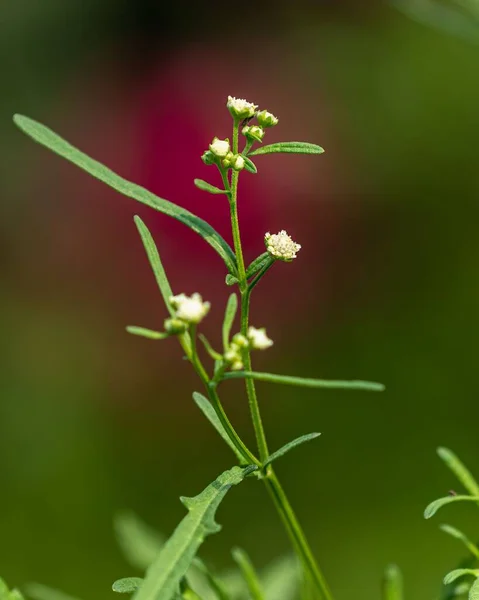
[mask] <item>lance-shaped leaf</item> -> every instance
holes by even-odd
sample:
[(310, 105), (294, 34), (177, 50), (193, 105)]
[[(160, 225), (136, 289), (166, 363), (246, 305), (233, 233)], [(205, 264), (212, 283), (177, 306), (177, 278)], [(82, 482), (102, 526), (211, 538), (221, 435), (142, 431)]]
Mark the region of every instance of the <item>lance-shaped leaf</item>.
[(324, 149), (321, 147), (315, 144), (304, 142), (297, 142), (294, 141), (290, 142), (280, 142), (260, 147), (250, 153), (250, 156), (257, 156), (266, 154), (277, 153), (313, 154), (320, 154), (324, 153)]
[(229, 346), (229, 339), (231, 331), (237, 311), (238, 303), (237, 295), (234, 293), (229, 296), (227, 303), (225, 314), (222, 327), (222, 340), (224, 351), (226, 352)]
[(39, 583), (32, 582), (24, 585), (25, 592), (28, 596), (34, 600), (77, 600), (76, 598), (64, 592)]
[(219, 188), (201, 179), (194, 179), (195, 186), (201, 190), (215, 195), (224, 194), (228, 195), (229, 193), (227, 190)]
[(275, 383), (304, 387), (317, 388), (340, 389), (350, 389), (370, 391), (384, 391), (385, 387), (383, 384), (359, 380), (346, 381), (338, 380), (330, 380), (314, 379), (279, 375), (269, 373), (245, 371), (229, 372), (224, 374), (223, 379), (230, 379), (243, 378)]
[(479, 548), (472, 542), (467, 538), (468, 537), (456, 528), (446, 524), (442, 524), (444, 525), (440, 525), (440, 529), (451, 536), (461, 541), (471, 553), (479, 560)]
[(135, 326), (127, 326), (126, 331), (131, 334), (143, 337), (154, 340), (160, 340), (169, 337), (168, 333), (160, 332), (141, 327)]
[(266, 266), (272, 262), (274, 262), (274, 259), (269, 252), (265, 252), (260, 255), (250, 263), (246, 270), (246, 278), (249, 279), (255, 275), (260, 271)]
[(159, 553), (165, 542), (165, 538), (159, 533), (145, 523), (135, 514), (129, 511), (124, 511), (116, 515), (114, 519), (114, 528), (117, 540), (125, 558), (132, 566), (142, 571), (146, 570), (152, 563)]
[(99, 162), (91, 158), (45, 126), (25, 116), (15, 114), (14, 122), (22, 131), (36, 141), (77, 166), (122, 194), (138, 201), (180, 221), (198, 234), (215, 249), (224, 261), (229, 271), (233, 274), (237, 274), (236, 260), (232, 249), (222, 237), (206, 222), (185, 209), (155, 195), (144, 188), (123, 178)]
[(112, 586), (112, 591), (119, 593), (126, 593), (131, 594), (135, 592), (139, 589), (143, 582), (143, 578), (135, 577), (126, 577), (128, 578), (123, 578), (114, 582)]
[(135, 600), (170, 600), (176, 591), (179, 583), (185, 575), (206, 536), (218, 532), (221, 528), (215, 521), (215, 515), (219, 505), (230, 488), (240, 483), (256, 467), (235, 467), (223, 473), (198, 496), (190, 498), (182, 497), (182, 502), (189, 511), (172, 534), (147, 572), (144, 582), (134, 596)]
[[(199, 557), (196, 557), (192, 564), (192, 573), (195, 569), (204, 576), (210, 587), (213, 591), (217, 599), (218, 600), (232, 600), (232, 598), (228, 592), (224, 584), (207, 566)], [(189, 573), (188, 577), (191, 581), (192, 577)]]
[(469, 595), (468, 599), (471, 600), (479, 600), (479, 578), (474, 581), (474, 582), (472, 586), (469, 591)]
[(240, 282), (239, 281), (238, 278), (230, 274), (227, 274), (225, 278), (225, 281), (226, 285), (231, 286), (236, 284)]
[(450, 496), (442, 497), (430, 503), (426, 508), (423, 516), (427, 519), (431, 518), (439, 509), (448, 504), (460, 501), (470, 501), (479, 502), (479, 497), (463, 495), (452, 495)]
[(251, 173), (256, 174), (257, 174), (257, 168), (253, 161), (243, 154), (242, 154), (245, 164), (245, 170)]
[(396, 564), (390, 564), (386, 569), (383, 577), (382, 596), (383, 600), (403, 600), (403, 584), (401, 571)]
[(229, 437), (210, 401), (204, 396), (198, 392), (194, 392), (193, 397), (194, 401), (219, 434), (236, 455), (240, 463), (244, 463), (244, 458)]
[(443, 580), (444, 585), (448, 585), (464, 575), (472, 575), (475, 577), (479, 577), (479, 571), (474, 569), (455, 569), (446, 575)]
[(265, 467), (291, 450), (296, 447), (304, 443), (315, 439), (321, 435), (320, 433), (310, 433), (299, 437), (296, 439), (288, 443), (270, 455), (263, 464), (263, 467)]
[(265, 598), (259, 578), (253, 565), (249, 557), (245, 551), (239, 548), (234, 548), (232, 551), (233, 558), (238, 565), (242, 573), (251, 596), (252, 600), (265, 600)]
[(439, 456), (450, 469), (470, 494), (474, 496), (479, 496), (479, 485), (468, 469), (456, 455), (450, 450), (444, 447), (440, 447), (436, 450)]

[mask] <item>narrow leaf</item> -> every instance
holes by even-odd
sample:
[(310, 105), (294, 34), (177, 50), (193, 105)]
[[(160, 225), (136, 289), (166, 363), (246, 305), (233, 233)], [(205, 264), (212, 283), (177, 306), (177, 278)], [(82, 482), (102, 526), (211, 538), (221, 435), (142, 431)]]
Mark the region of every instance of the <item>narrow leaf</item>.
[(479, 485), (470, 472), (458, 457), (450, 450), (444, 447), (440, 447), (436, 450), (439, 456), (450, 469), (470, 494), (474, 496), (479, 496)]
[(203, 191), (209, 192), (209, 193), (217, 195), (220, 194), (229, 194), (228, 190), (221, 189), (201, 179), (195, 179), (194, 182), (195, 186)]
[(271, 262), (275, 262), (273, 258), (268, 251), (260, 255), (250, 263), (246, 270), (246, 278), (249, 279), (258, 273), (262, 269)]
[(145, 328), (134, 326), (127, 326), (126, 331), (131, 334), (144, 337), (149, 339), (158, 340), (166, 338), (170, 336), (164, 332), (160, 332), (152, 330)]
[(357, 380), (348, 381), (334, 380), (327, 380), (303, 378), (299, 377), (285, 376), (268, 373), (244, 371), (229, 372), (224, 374), (224, 380), (228, 379), (243, 378), (282, 384), (304, 387), (338, 389), (351, 389), (371, 391), (382, 391), (386, 388), (383, 384), (372, 382)]
[(423, 516), (427, 519), (431, 518), (440, 508), (448, 504), (459, 501), (472, 501), (479, 502), (479, 497), (470, 496), (462, 495), (452, 495), (450, 496), (442, 497), (430, 503), (426, 508)]
[(194, 401), (219, 434), (233, 451), (237, 457), (240, 463), (244, 463), (244, 459), (227, 434), (219, 418), (210, 401), (204, 396), (198, 392), (194, 392), (193, 397)]
[(466, 547), (475, 557), (479, 559), (479, 548), (472, 542), (467, 538), (467, 536), (457, 529), (447, 524), (442, 524), (444, 525), (440, 525), (440, 529), (446, 533), (459, 540), (463, 542)]
[(233, 558), (238, 565), (242, 573), (251, 596), (252, 600), (266, 600), (256, 571), (251, 561), (245, 551), (239, 548), (234, 548), (232, 551)]
[(118, 543), (126, 559), (132, 567), (136, 568), (142, 571), (146, 570), (156, 558), (164, 544), (165, 540), (163, 536), (149, 526), (136, 516), (133, 512), (127, 511), (116, 514), (114, 520), (114, 529)]
[(207, 223), (185, 209), (157, 196), (138, 185), (124, 179), (105, 166), (90, 157), (72, 145), (45, 126), (25, 116), (15, 114), (14, 122), (21, 130), (37, 142), (46, 147), (77, 166), (122, 194), (138, 201), (180, 221), (198, 234), (215, 249), (224, 261), (229, 271), (235, 275), (237, 271), (235, 257), (231, 248), (223, 238)]
[(397, 565), (391, 564), (385, 569), (383, 580), (383, 592), (382, 596), (383, 600), (403, 600), (403, 584), (401, 571)]
[(223, 473), (198, 496), (190, 498), (182, 497), (182, 501), (188, 512), (164, 546), (155, 561), (148, 570), (143, 584), (134, 596), (135, 600), (170, 600), (174, 594), (180, 581), (184, 577), (205, 537), (219, 531), (220, 527), (215, 521), (215, 515), (219, 505), (229, 489), (234, 485), (239, 484), (247, 475), (253, 471), (254, 467), (235, 467)]
[(214, 350), (210, 343), (204, 334), (199, 334), (198, 336), (206, 350), (209, 355), (213, 360), (218, 361), (222, 360), (222, 355)]
[(59, 590), (37, 583), (33, 582), (25, 585), (24, 588), (26, 595), (27, 595), (34, 600), (77, 600), (76, 598)]
[(135, 577), (126, 577), (128, 578), (123, 578), (114, 582), (112, 586), (112, 591), (119, 593), (126, 593), (130, 594), (133, 593), (139, 589), (143, 582), (143, 578)]
[(270, 464), (275, 460), (279, 458), (294, 448), (304, 443), (315, 439), (321, 435), (320, 433), (309, 433), (311, 434), (306, 434), (290, 442), (279, 449), (270, 455), (263, 464), (263, 468)]
[(469, 591), (469, 595), (468, 600), (479, 600), (479, 578), (474, 581), (474, 582), (472, 586)]
[(242, 155), (242, 156), (245, 162), (245, 170), (251, 173), (256, 174), (257, 174), (257, 168), (253, 161), (249, 158), (243, 154)]
[(460, 577), (467, 575), (472, 575), (478, 578), (479, 574), (479, 571), (474, 569), (455, 569), (446, 575), (443, 580), (444, 585), (449, 585)]
[(222, 340), (224, 351), (226, 352), (229, 346), (229, 341), (231, 330), (233, 325), (237, 310), (238, 306), (238, 301), (236, 293), (232, 293), (229, 297), (227, 303), (222, 328)]
[(324, 153), (324, 149), (321, 147), (315, 144), (304, 142), (280, 142), (260, 147), (250, 153), (250, 156), (255, 156), (273, 153), (287, 153), (310, 154), (320, 154)]
[(198, 557), (196, 557), (193, 562), (192, 566), (197, 569), (206, 579), (209, 585), (214, 592), (218, 600), (232, 600), (223, 583), (219, 578), (215, 576), (202, 560)]
[(239, 280), (234, 276), (230, 274), (227, 274), (225, 278), (225, 281), (226, 285), (231, 286), (236, 284), (239, 283)]
[(261, 578), (266, 600), (294, 600), (297, 596), (297, 592), (299, 588), (301, 570), (298, 560), (296, 556), (287, 555), (279, 558), (269, 565), (266, 568), (261, 574)]

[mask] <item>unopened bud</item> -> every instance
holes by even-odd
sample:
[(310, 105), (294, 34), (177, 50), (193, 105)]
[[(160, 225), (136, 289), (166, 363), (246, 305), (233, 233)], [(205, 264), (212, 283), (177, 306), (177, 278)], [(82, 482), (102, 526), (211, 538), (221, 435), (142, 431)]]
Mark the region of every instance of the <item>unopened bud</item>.
[(265, 128), (274, 126), (278, 124), (279, 119), (271, 113), (265, 110), (261, 110), (263, 111), (258, 112), (256, 116), (260, 126)]
[(230, 149), (229, 139), (221, 140), (215, 137), (212, 142), (209, 146), (210, 151), (217, 157), (222, 158), (226, 157)]
[(173, 335), (184, 333), (187, 329), (187, 323), (179, 319), (174, 318), (170, 318), (165, 320), (164, 324), (164, 328), (167, 333)]
[(262, 142), (265, 132), (263, 128), (254, 124), (253, 126), (247, 126), (243, 127), (242, 132), (248, 139), (252, 139), (259, 142)]

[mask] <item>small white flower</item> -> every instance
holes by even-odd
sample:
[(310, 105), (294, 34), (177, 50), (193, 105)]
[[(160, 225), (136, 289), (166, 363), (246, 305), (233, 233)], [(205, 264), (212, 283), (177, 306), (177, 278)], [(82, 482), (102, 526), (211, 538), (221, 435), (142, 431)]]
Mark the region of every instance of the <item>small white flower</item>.
[(256, 116), (259, 124), (263, 127), (271, 127), (277, 125), (279, 120), (271, 113), (265, 110), (261, 110), (263, 111), (258, 112)]
[(254, 124), (253, 126), (247, 126), (243, 127), (242, 132), (246, 137), (254, 140), (260, 142), (262, 141), (265, 134), (265, 132), (263, 128)]
[(200, 322), (206, 315), (209, 311), (210, 307), (210, 302), (203, 302), (201, 295), (195, 292), (190, 298), (184, 294), (170, 297), (170, 303), (176, 312), (175, 317), (187, 323), (196, 324)]
[(258, 106), (243, 99), (228, 96), (227, 107), (234, 118), (243, 119), (253, 117)]
[(248, 330), (247, 335), (251, 345), (251, 349), (256, 349), (263, 350), (268, 348), (272, 346), (273, 342), (266, 334), (265, 328), (257, 329), (251, 326)]
[(288, 262), (296, 258), (296, 253), (301, 249), (301, 245), (294, 242), (284, 229), (277, 234), (270, 234), (269, 232), (265, 234), (265, 243), (267, 251), (275, 258)]
[(227, 155), (230, 150), (229, 139), (221, 140), (215, 137), (212, 142), (209, 146), (210, 151), (217, 157), (223, 158)]
[(236, 156), (232, 162), (232, 168), (236, 171), (240, 171), (245, 168), (245, 163), (244, 158), (240, 155), (236, 155)]

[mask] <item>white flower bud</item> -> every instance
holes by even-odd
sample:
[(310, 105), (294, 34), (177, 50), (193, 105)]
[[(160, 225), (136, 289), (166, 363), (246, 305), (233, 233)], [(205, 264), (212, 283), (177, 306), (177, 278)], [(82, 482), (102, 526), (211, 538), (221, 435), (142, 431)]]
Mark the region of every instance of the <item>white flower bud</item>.
[(175, 318), (169, 318), (164, 321), (164, 328), (167, 333), (173, 335), (180, 334), (185, 332), (187, 328), (187, 324), (183, 321), (179, 319)]
[(222, 161), (222, 165), (226, 168), (232, 167), (231, 166), (234, 160), (235, 155), (230, 151), (231, 152), (228, 152), (224, 159)]
[(263, 350), (268, 348), (272, 346), (273, 342), (266, 334), (265, 328), (257, 329), (253, 327), (249, 327), (247, 334), (252, 349), (256, 349)]
[(265, 110), (259, 111), (256, 115), (259, 125), (265, 128), (274, 126), (278, 124), (279, 119), (271, 113)]
[(240, 333), (238, 333), (233, 336), (232, 341), (232, 345), (234, 345), (238, 347), (243, 349), (247, 348), (249, 344), (248, 340), (245, 336)]
[(170, 297), (170, 304), (176, 312), (175, 317), (187, 323), (196, 324), (200, 322), (206, 315), (209, 311), (210, 307), (210, 302), (203, 302), (200, 294), (194, 293), (190, 298), (184, 294)]
[(229, 139), (221, 140), (215, 137), (212, 142), (209, 146), (210, 151), (217, 157), (222, 158), (226, 157), (230, 149)]
[(244, 158), (240, 155), (236, 155), (233, 160), (231, 165), (234, 170), (236, 171), (240, 171), (245, 168), (245, 163)]
[(227, 107), (230, 112), (234, 118), (240, 119), (244, 119), (253, 117), (258, 106), (243, 99), (228, 96)]
[(247, 126), (243, 127), (242, 132), (247, 138), (252, 139), (259, 142), (262, 142), (265, 132), (263, 128), (254, 124), (253, 126)]
[(205, 164), (209, 166), (215, 163), (216, 159), (215, 155), (209, 150), (205, 151), (201, 158), (204, 163)]
[(289, 262), (296, 258), (296, 253), (301, 249), (301, 245), (294, 242), (284, 229), (277, 234), (266, 233), (264, 238), (267, 251), (275, 258), (284, 261)]

